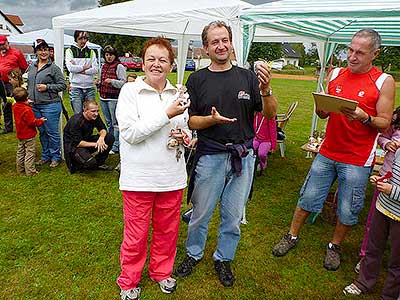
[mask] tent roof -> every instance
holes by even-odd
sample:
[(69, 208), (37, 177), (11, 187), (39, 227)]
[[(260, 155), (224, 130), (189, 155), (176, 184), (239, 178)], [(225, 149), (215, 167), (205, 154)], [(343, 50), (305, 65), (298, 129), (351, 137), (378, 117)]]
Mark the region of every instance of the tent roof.
[[(55, 36), (55, 32), (51, 29), (44, 29), (36, 31), (29, 32), (22, 34), (18, 34), (9, 36), (8, 39), (11, 44), (18, 45), (27, 45), (31, 46), (35, 40), (40, 38), (45, 40), (50, 46), (54, 46)], [(64, 47), (70, 47), (74, 43), (74, 39), (72, 36), (64, 34)], [(101, 46), (93, 43), (88, 42), (88, 47), (92, 49), (101, 49)]]
[[(53, 28), (74, 29), (83, 29), (87, 31), (138, 36), (152, 37), (162, 35), (167, 38), (174, 39), (179, 39), (184, 35), (190, 39), (194, 39), (199, 40), (204, 26), (213, 21), (218, 20), (222, 20), (229, 23), (234, 23), (238, 21), (240, 10), (246, 7), (250, 8), (254, 5), (238, 0), (226, 0), (222, 1), (208, 0), (189, 1), (185, 0), (166, 1), (164, 0), (135, 0), (101, 7), (65, 15), (59, 16), (53, 18)], [(264, 40), (268, 38), (272, 41), (292, 41), (293, 37), (289, 34), (266, 29), (258, 29), (256, 33), (256, 39), (260, 37)], [(296, 41), (304, 41), (300, 37), (295, 37)]]
[(315, 40), (327, 41), (341, 43), (349, 43), (353, 34), (357, 31), (364, 28), (372, 28), (379, 32), (382, 38), (382, 44), (387, 45), (400, 45), (400, 2), (397, 0), (326, 0), (321, 1), (315, 0), (283, 0), (247, 8), (243, 10), (240, 18), (246, 23), (280, 31), (290, 34), (303, 36)]

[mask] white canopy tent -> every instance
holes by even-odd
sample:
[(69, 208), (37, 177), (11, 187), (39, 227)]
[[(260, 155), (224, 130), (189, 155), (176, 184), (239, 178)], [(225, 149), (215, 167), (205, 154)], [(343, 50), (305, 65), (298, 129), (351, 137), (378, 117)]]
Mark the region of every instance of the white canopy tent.
[[(189, 1), (183, 0), (178, 0), (171, 2), (163, 0), (135, 0), (60, 16), (53, 18), (53, 28), (56, 33), (56, 42), (55, 51), (57, 64), (62, 64), (63, 58), (60, 54), (64, 29), (80, 29), (95, 32), (150, 37), (161, 35), (170, 39), (176, 39), (178, 43), (178, 82), (182, 84), (187, 51), (190, 40), (200, 40), (203, 27), (214, 20), (222, 20), (232, 27), (234, 48), (239, 65), (243, 65), (243, 36), (247, 32), (242, 28), (239, 16), (242, 9), (254, 6), (241, 0), (226, 0), (222, 1), (208, 0)], [(256, 30), (255, 34), (256, 40), (275, 42), (290, 41), (303, 42), (304, 38), (261, 28)]]
[[(326, 64), (338, 43), (348, 44), (351, 40), (353, 34), (362, 28), (373, 28), (380, 33), (383, 45), (400, 46), (400, 2), (396, 0), (302, 0), (281, 0), (274, 2), (243, 9), (240, 19), (251, 28), (255, 26), (274, 30), (315, 40), (317, 41), (318, 51), (321, 67), (320, 77), (317, 90), (322, 91)], [(311, 135), (317, 126), (317, 117), (314, 112), (311, 130)], [(244, 44), (251, 45), (252, 39), (249, 34), (249, 39), (245, 40)]]
[[(44, 39), (50, 46), (54, 47), (55, 42), (56, 38), (55, 33), (52, 29), (43, 29), (40, 30), (19, 34), (12, 35), (8, 37), (9, 43), (16, 45), (23, 45), (32, 46), (34, 41), (38, 39)], [(71, 35), (64, 34), (64, 49), (69, 47), (74, 43), (74, 39)], [(99, 65), (100, 67), (101, 50), (101, 46), (93, 43), (88, 42), (88, 47), (97, 51), (98, 53)], [(62, 67), (62, 64), (58, 66)]]

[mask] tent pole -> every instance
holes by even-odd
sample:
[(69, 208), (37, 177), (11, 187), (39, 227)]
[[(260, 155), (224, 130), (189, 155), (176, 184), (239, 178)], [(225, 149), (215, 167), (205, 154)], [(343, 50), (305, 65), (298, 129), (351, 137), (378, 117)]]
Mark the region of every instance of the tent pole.
[[(62, 73), (64, 70), (63, 66), (64, 56), (64, 29), (62, 28), (54, 28), (55, 36), (54, 46), (55, 60), (56, 65), (60, 68)], [(61, 142), (61, 157), (64, 158), (63, 135), (63, 119), (60, 115), (59, 126)], [(60, 92), (59, 95), (61, 97), (61, 101), (63, 101), (63, 92)]]

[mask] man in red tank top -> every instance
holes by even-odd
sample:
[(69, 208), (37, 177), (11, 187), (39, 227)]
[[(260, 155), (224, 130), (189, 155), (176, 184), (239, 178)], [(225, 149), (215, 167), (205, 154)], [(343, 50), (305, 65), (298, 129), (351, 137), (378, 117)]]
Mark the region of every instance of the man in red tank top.
[(351, 228), (358, 220), (358, 215), (363, 205), (367, 182), (374, 163), (376, 141), (379, 133), (387, 129), (391, 122), (395, 96), (395, 84), (392, 77), (381, 72), (372, 65), (373, 60), (377, 57), (380, 51), (381, 38), (376, 31), (369, 29), (364, 29), (355, 33), (348, 48), (347, 55), (348, 67), (343, 69), (335, 69), (328, 75), (328, 93), (360, 102), (355, 110), (342, 109), (340, 114), (321, 111), (315, 111), (321, 119), (329, 118), (326, 132), (326, 136), (319, 153), (314, 160), (300, 192), (300, 198), (297, 204), (289, 231), (274, 248), (272, 252), (275, 256), (284, 256), (288, 251), (296, 246), (299, 240), (298, 234), (307, 217), (313, 212), (320, 213), (324, 202), (333, 183), (338, 179), (338, 205), (337, 212), (338, 220), (331, 240), (327, 245), (324, 266), (327, 270), (336, 271), (340, 265), (340, 245)]

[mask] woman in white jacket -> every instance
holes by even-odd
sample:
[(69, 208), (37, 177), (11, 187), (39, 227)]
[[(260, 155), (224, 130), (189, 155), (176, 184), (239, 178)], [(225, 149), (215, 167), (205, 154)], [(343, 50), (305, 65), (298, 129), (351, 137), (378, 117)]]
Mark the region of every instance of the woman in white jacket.
[[(172, 69), (174, 57), (169, 40), (159, 37), (148, 41), (143, 50), (143, 59), (145, 76), (123, 86), (119, 96), (116, 115), (120, 130), (120, 153), (121, 161), (120, 188), (124, 202), (124, 237), (120, 252), (121, 272), (117, 282), (121, 289), (121, 300), (140, 299), (140, 290), (138, 286), (147, 255), (147, 246), (150, 218), (152, 223), (152, 237), (150, 249), (149, 276), (158, 283), (163, 293), (170, 293), (176, 290), (176, 281), (171, 277), (176, 251), (179, 223), (179, 219), (183, 190), (186, 186), (187, 178), (182, 144), (187, 127), (189, 102), (178, 100), (178, 90), (168, 82), (167, 75)], [(174, 145), (169, 144), (171, 139), (178, 142)]]

